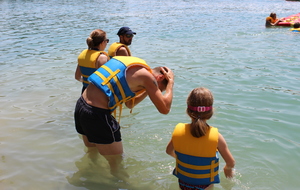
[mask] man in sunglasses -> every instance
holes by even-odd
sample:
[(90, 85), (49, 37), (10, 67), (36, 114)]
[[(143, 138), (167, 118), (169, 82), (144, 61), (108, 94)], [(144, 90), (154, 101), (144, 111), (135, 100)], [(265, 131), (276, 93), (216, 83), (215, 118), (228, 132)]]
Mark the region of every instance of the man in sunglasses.
[(119, 37), (119, 41), (121, 42), (116, 42), (111, 45), (108, 50), (108, 55), (109, 53), (110, 58), (116, 56), (131, 56), (131, 54), (130, 50), (128, 46), (131, 45), (134, 35), (136, 35), (136, 32), (134, 32), (128, 27), (121, 27), (118, 32), (117, 34)]

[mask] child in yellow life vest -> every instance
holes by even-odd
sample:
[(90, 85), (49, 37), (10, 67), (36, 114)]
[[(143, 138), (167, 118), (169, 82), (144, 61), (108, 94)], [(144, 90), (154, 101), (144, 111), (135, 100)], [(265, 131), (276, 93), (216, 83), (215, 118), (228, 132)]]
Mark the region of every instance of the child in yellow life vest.
[(201, 190), (205, 190), (213, 188), (213, 183), (220, 183), (219, 174), (219, 158), (218, 153), (220, 153), (226, 163), (224, 168), (224, 173), (227, 178), (233, 177), (233, 170), (235, 163), (235, 161), (231, 153), (223, 136), (218, 131), (218, 129), (207, 124), (207, 120), (211, 118), (213, 114), (213, 95), (207, 88), (195, 88), (190, 93), (187, 100), (187, 113), (191, 119), (191, 123), (181, 123), (177, 124), (173, 132), (171, 140), (167, 146), (166, 151), (168, 154), (176, 159), (176, 166), (173, 173), (178, 179), (179, 183), (179, 187), (183, 190), (190, 190), (194, 189)]

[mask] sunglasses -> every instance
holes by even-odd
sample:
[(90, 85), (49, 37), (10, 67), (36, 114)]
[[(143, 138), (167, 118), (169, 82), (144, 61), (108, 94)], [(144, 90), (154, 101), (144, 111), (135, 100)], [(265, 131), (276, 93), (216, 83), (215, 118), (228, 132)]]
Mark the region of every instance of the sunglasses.
[(128, 38), (132, 38), (133, 36), (133, 34), (126, 34), (125, 36)]
[(108, 43), (109, 43), (109, 39), (104, 40)]

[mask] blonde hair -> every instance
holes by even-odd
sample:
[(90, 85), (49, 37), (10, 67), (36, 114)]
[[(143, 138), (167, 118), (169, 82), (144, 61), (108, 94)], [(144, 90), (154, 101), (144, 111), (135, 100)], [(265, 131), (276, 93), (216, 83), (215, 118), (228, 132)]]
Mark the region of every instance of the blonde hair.
[(89, 49), (97, 48), (106, 38), (106, 32), (100, 29), (95, 29), (97, 30), (92, 31), (89, 36), (86, 40), (86, 42), (88, 46)]
[[(188, 108), (187, 108), (186, 112), (192, 120), (191, 124), (191, 134), (195, 137), (200, 137), (205, 135), (207, 131), (210, 127), (206, 122), (206, 120), (208, 120), (212, 117), (213, 113), (213, 108), (208, 111), (202, 112), (194, 111)], [(189, 106), (196, 107), (200, 106), (209, 107), (213, 105), (213, 101), (214, 99), (212, 93), (208, 89), (203, 87), (199, 87), (192, 90), (189, 95), (187, 99), (187, 105)]]

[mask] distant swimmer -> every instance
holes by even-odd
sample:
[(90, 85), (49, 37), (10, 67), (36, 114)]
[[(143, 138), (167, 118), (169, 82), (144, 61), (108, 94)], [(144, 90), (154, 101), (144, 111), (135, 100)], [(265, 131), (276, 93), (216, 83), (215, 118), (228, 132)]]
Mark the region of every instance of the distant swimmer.
[(283, 17), (282, 19), (278, 19), (276, 15), (276, 13), (272, 12), (269, 17), (266, 18), (266, 21), (265, 26), (267, 27), (276, 26), (277, 23), (282, 21)]
[(300, 32), (300, 23), (298, 22), (293, 25), (293, 28), (289, 29), (293, 32)]
[(196, 88), (191, 91), (187, 99), (187, 105), (186, 112), (191, 119), (191, 123), (178, 123), (173, 132), (172, 137), (166, 149), (166, 153), (175, 158), (176, 160), (176, 166), (173, 173), (178, 179), (180, 189), (185, 190), (197, 189), (198, 190), (205, 190), (213, 188), (213, 183), (220, 183), (219, 172), (219, 158), (218, 154), (220, 153), (226, 163), (225, 167), (223, 168), (225, 176), (229, 178), (233, 177), (233, 169), (235, 165), (235, 161), (231, 153), (223, 136), (219, 133), (217, 128), (211, 126), (206, 122), (213, 116), (213, 94), (207, 89), (202, 87), (200, 88)]
[(112, 43), (108, 50), (108, 55), (109, 53), (110, 58), (116, 56), (131, 56), (131, 52), (128, 46), (131, 45), (134, 35), (136, 35), (136, 32), (132, 31), (129, 27), (121, 27), (118, 32), (117, 34), (119, 37), (119, 42)]

